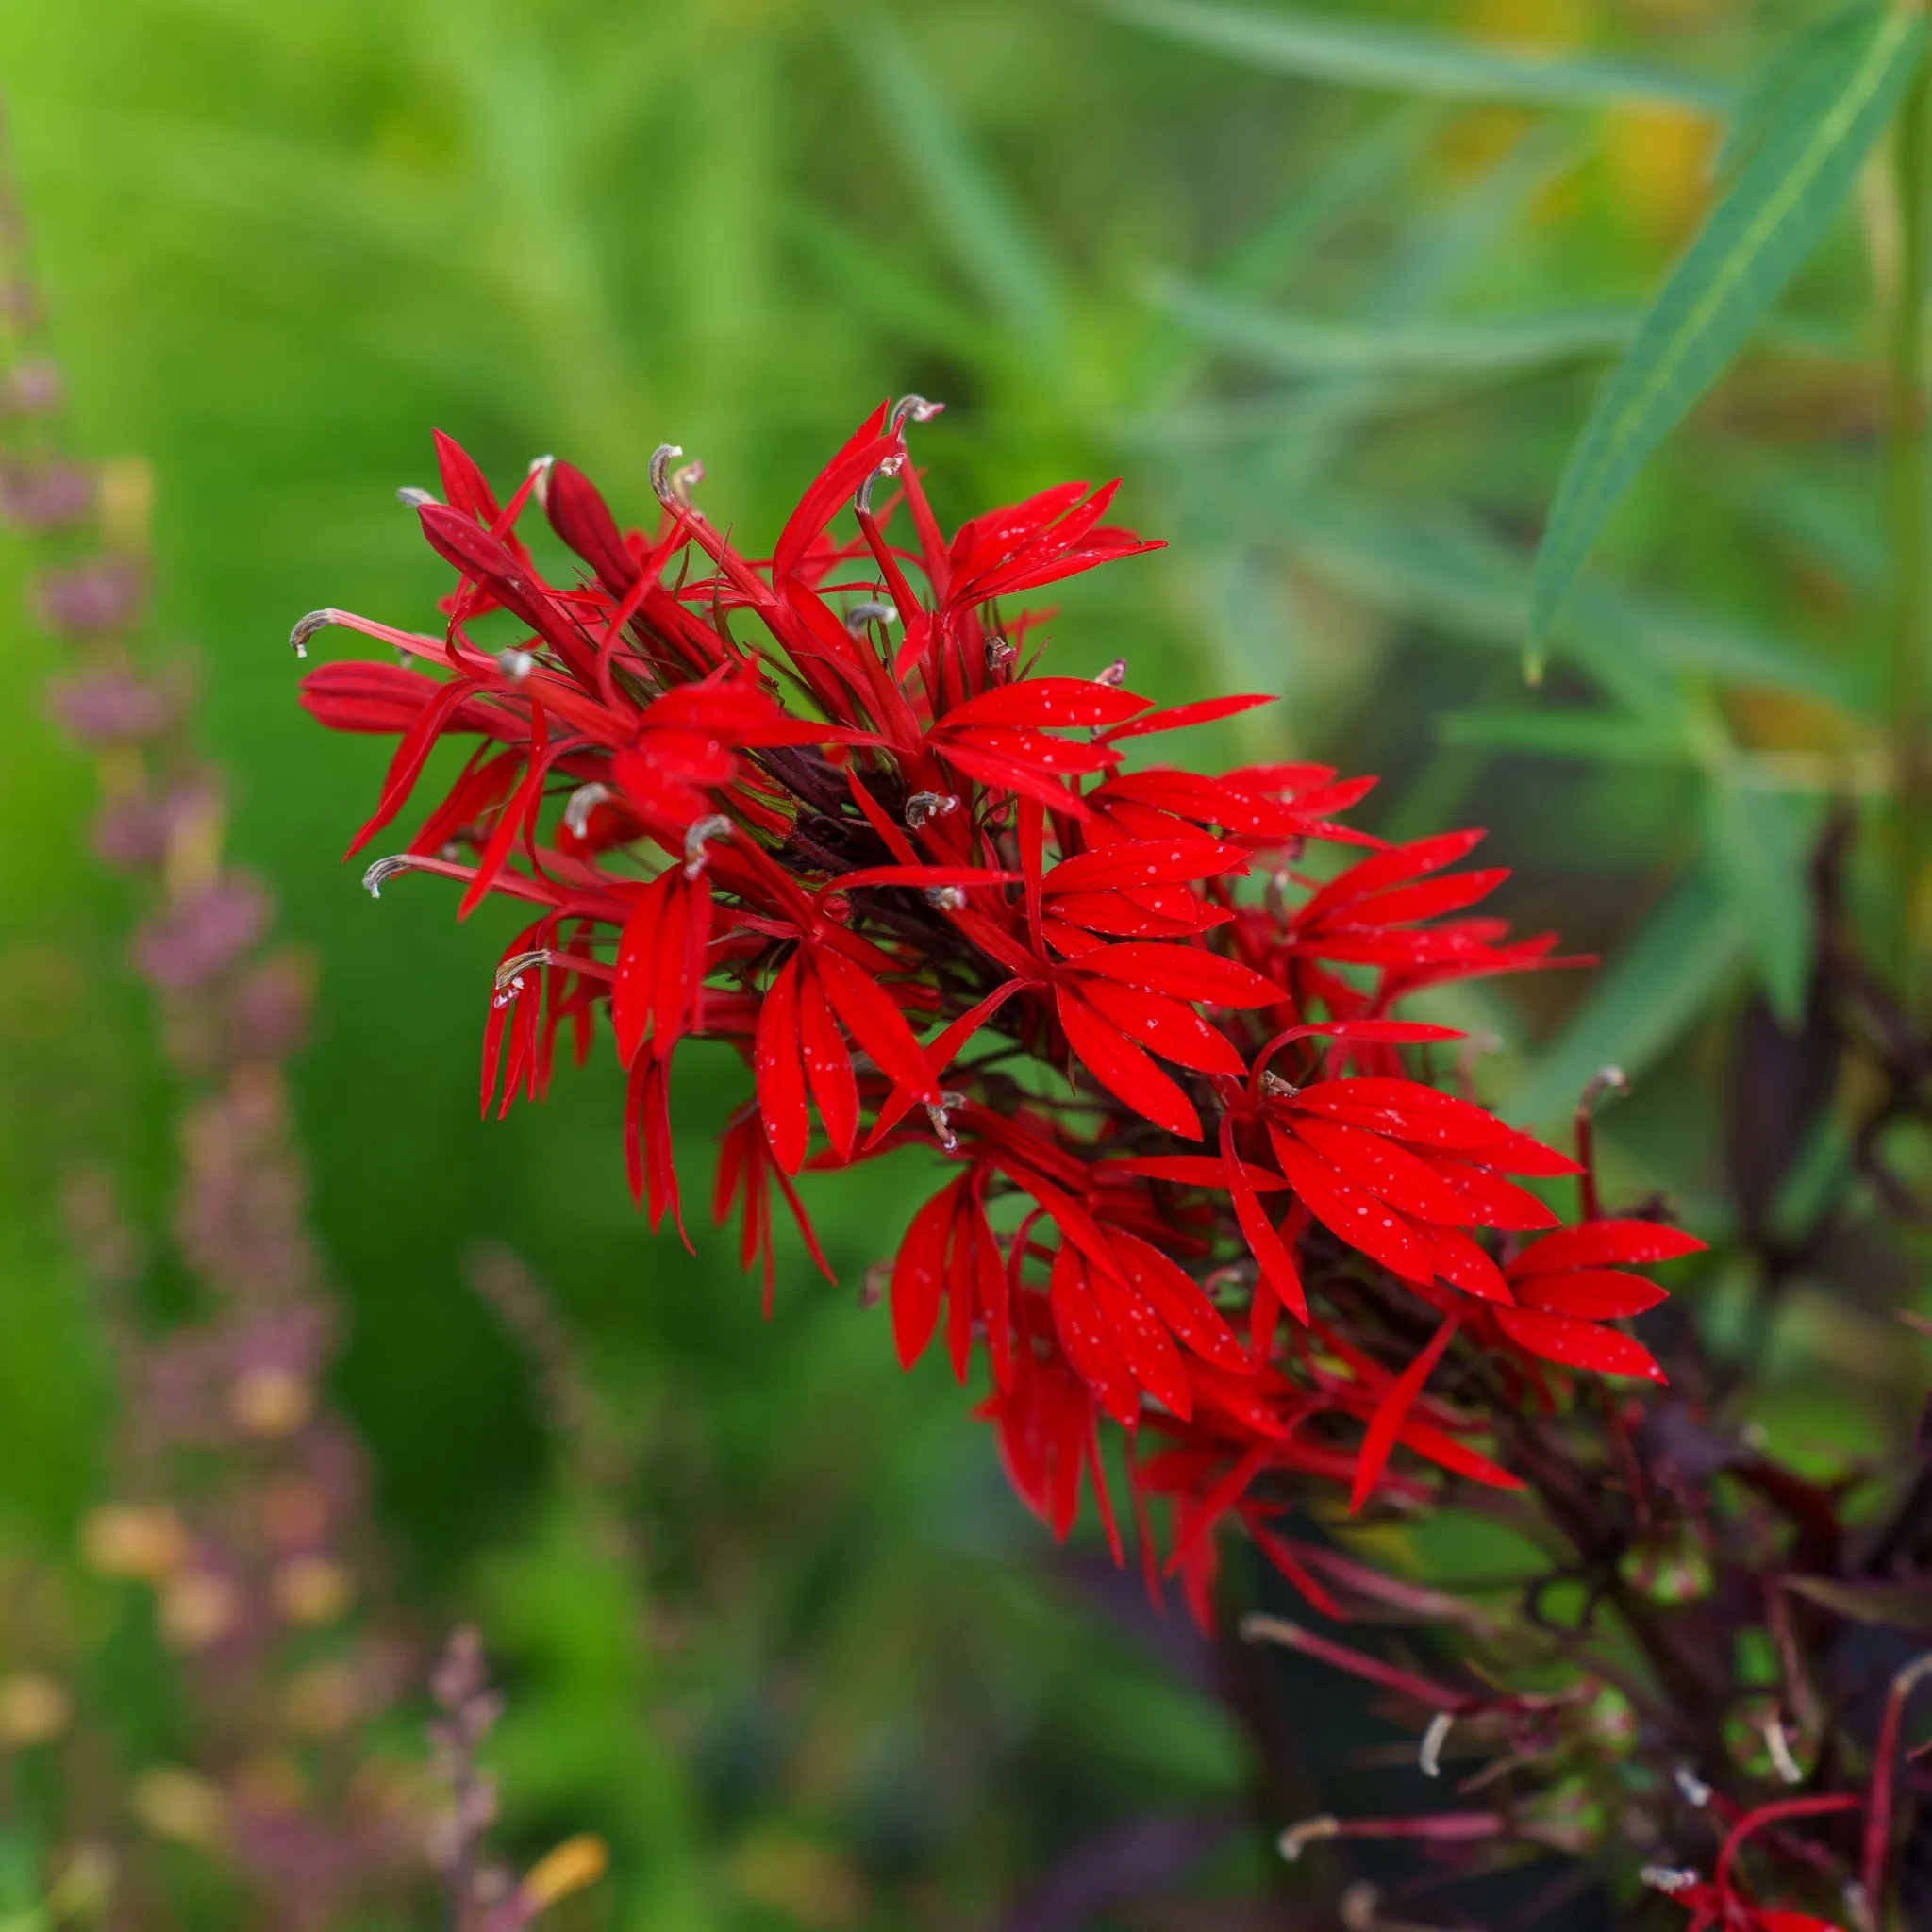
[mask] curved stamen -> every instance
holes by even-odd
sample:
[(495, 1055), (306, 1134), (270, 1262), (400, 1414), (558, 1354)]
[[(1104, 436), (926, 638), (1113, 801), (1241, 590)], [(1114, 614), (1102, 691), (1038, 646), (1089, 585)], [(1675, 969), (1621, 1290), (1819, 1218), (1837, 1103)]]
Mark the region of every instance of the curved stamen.
[(889, 422), (889, 429), (894, 433), (900, 431), (908, 420), (923, 425), (941, 414), (947, 407), (943, 402), (930, 400), (915, 393), (909, 393), (899, 399), (892, 410)]
[(891, 625), (897, 622), (899, 614), (895, 606), (888, 601), (869, 599), (856, 605), (845, 613), (844, 623), (849, 634), (858, 638), (869, 624)]
[(672, 443), (663, 443), (654, 451), (649, 463), (649, 477), (655, 493), (666, 508), (676, 508), (684, 507), (674, 493), (669, 469), (670, 459), (684, 455), (683, 446)]
[(686, 833), (684, 874), (687, 880), (695, 880), (706, 868), (708, 858), (705, 849), (708, 841), (728, 838), (734, 830), (733, 820), (723, 814), (713, 814), (694, 822)]
[(297, 658), (306, 658), (308, 654), (308, 641), (318, 632), (334, 625), (341, 621), (341, 613), (334, 608), (325, 608), (307, 614), (297, 621), (290, 635), (290, 643)]
[(907, 799), (904, 811), (905, 824), (911, 829), (919, 830), (933, 818), (949, 816), (959, 808), (960, 800), (955, 795), (922, 790), (913, 793)]
[(860, 515), (871, 515), (873, 491), (879, 478), (895, 476), (906, 462), (903, 452), (887, 457), (866, 478), (856, 494), (855, 507)]
[(578, 787), (567, 801), (563, 815), (563, 823), (575, 836), (582, 840), (587, 834), (590, 815), (597, 806), (607, 801), (612, 794), (609, 787), (600, 781), (591, 781)]
[(418, 860), (414, 855), (403, 854), (378, 858), (367, 868), (360, 882), (373, 898), (380, 898), (382, 886), (401, 874), (417, 868)]

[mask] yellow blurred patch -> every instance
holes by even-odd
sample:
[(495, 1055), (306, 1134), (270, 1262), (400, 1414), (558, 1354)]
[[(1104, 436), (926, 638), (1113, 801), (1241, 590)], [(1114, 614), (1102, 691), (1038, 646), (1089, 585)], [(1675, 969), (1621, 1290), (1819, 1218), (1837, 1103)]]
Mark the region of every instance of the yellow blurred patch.
[(1711, 118), (1690, 110), (1656, 104), (1624, 106), (1607, 112), (1603, 125), (1603, 155), (1609, 184), (1619, 206), (1646, 239), (1660, 247), (1674, 246), (1685, 239), (1702, 214), (1707, 201), (1718, 127)]
[(244, 1371), (230, 1390), (230, 1409), (237, 1423), (251, 1435), (275, 1437), (293, 1433), (307, 1422), (313, 1409), (313, 1394), (307, 1381), (286, 1369), (264, 1366)]
[(55, 1679), (41, 1672), (22, 1671), (0, 1678), (0, 1747), (15, 1749), (47, 1743), (64, 1732), (72, 1718), (72, 1702), (65, 1689)]
[(158, 1766), (144, 1773), (135, 1781), (131, 1793), (132, 1809), (142, 1825), (155, 1837), (213, 1850), (225, 1842), (228, 1832), (228, 1804), (225, 1794), (209, 1780), (181, 1766)]
[(82, 1558), (93, 1571), (106, 1575), (138, 1577), (152, 1583), (162, 1580), (180, 1566), (189, 1553), (189, 1538), (174, 1510), (158, 1506), (107, 1504), (91, 1511), (81, 1525)]
[(209, 1647), (232, 1632), (241, 1620), (242, 1606), (239, 1589), (226, 1575), (212, 1571), (190, 1570), (170, 1580), (162, 1593), (158, 1611), (162, 1636), (172, 1648), (191, 1653)]
[(281, 1616), (291, 1624), (313, 1626), (333, 1623), (345, 1611), (353, 1598), (354, 1579), (344, 1566), (323, 1556), (303, 1556), (277, 1566), (270, 1580), (271, 1593)]
[(741, 1841), (731, 1857), (728, 1873), (735, 1890), (745, 1898), (786, 1914), (811, 1927), (839, 1928), (854, 1924), (866, 1908), (863, 1882), (854, 1864), (838, 1853), (792, 1832), (775, 1827), (753, 1833)]
[(602, 1839), (591, 1834), (580, 1834), (557, 1846), (535, 1864), (524, 1877), (519, 1890), (524, 1899), (537, 1913), (598, 1881), (608, 1868), (608, 1850)]
[(1591, 40), (1596, 22), (1596, 8), (1586, 0), (1459, 0), (1452, 14), (1455, 30), (1463, 36), (1521, 48), (1548, 52), (1575, 48)]

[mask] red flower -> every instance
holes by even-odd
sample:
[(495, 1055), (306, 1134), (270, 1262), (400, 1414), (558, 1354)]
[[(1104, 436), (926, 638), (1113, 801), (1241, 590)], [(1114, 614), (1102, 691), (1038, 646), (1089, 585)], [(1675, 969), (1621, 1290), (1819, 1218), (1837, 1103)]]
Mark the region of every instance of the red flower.
[[(1478, 1354), (1498, 1361), (1527, 1402), (1558, 1399), (1564, 1370), (1656, 1374), (1640, 1343), (1607, 1324), (1642, 1311), (1660, 1291), (1624, 1270), (1695, 1245), (1650, 1224), (1597, 1222), (1520, 1244), (1558, 1219), (1522, 1181), (1563, 1177), (1574, 1164), (1438, 1086), (1427, 1056), (1453, 1034), (1391, 1017), (1403, 995), (1443, 979), (1551, 963), (1548, 939), (1516, 941), (1472, 910), (1503, 874), (1447, 871), (1476, 841), (1466, 832), (1393, 847), (1336, 822), (1370, 787), (1318, 765), (1261, 763), (1219, 776), (1127, 763), (1150, 735), (1226, 719), (1268, 700), (1236, 695), (1158, 708), (1113, 667), (1097, 679), (1029, 674), (1024, 593), (1158, 546), (1106, 523), (1114, 490), (1072, 483), (941, 533), (903, 442), (929, 405), (876, 409), (806, 490), (765, 559), (745, 557), (705, 517), (667, 448), (652, 463), (662, 511), (653, 530), (623, 530), (590, 481), (564, 462), (538, 468), (504, 504), (460, 449), (439, 438), (443, 501), (418, 505), (425, 539), (457, 574), (441, 634), (415, 634), (329, 609), (302, 622), (295, 643), (337, 624), (404, 651), (432, 675), (373, 662), (311, 671), (303, 700), (325, 724), (399, 740), (359, 848), (401, 815), (441, 741), (467, 741), (470, 756), (401, 852), (369, 868), (371, 890), (407, 870), (459, 880), (463, 913), (491, 893), (526, 904), (531, 919), (498, 965), (484, 1038), (484, 1106), (543, 1093), (561, 1028), (583, 1057), (607, 1017), (628, 1081), (624, 1140), (633, 1194), (683, 1227), (669, 1104), (671, 1063), (689, 1040), (723, 1041), (748, 1064), (751, 1095), (723, 1138), (714, 1207), (740, 1216), (741, 1260), (776, 1285), (775, 1189), (826, 1273), (792, 1177), (919, 1141), (950, 1165), (938, 1191), (913, 1213), (891, 1276), (893, 1338), (908, 1366), (941, 1329), (956, 1375), (985, 1348), (995, 1391), (985, 1405), (1017, 1491), (1063, 1536), (1089, 1485), (1116, 1545), (1101, 1423), (1125, 1435), (1137, 1524), (1153, 1567), (1156, 1506), (1171, 1518), (1166, 1561), (1205, 1618), (1220, 1527), (1239, 1523), (1294, 1574), (1308, 1574), (1267, 1519), (1297, 1487), (1414, 1500), (1447, 1479), (1509, 1486), (1480, 1409), (1457, 1398)], [(545, 581), (517, 530), (536, 504), (582, 565), (571, 583)], [(1325, 882), (1301, 870), (1312, 841), (1367, 849)]]

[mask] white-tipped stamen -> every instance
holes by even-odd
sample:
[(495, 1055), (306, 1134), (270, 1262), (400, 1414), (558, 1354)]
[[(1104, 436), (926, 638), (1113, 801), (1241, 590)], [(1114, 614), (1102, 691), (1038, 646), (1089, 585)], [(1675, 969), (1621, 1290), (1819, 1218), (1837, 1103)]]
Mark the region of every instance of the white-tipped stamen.
[(535, 479), (532, 488), (532, 492), (540, 507), (546, 508), (550, 475), (556, 461), (555, 454), (544, 454), (533, 459), (529, 464), (527, 474)]
[(968, 897), (964, 889), (956, 884), (924, 887), (923, 895), (928, 905), (939, 910), (952, 912), (964, 911), (968, 905)]
[(333, 607), (309, 612), (301, 618), (291, 630), (290, 644), (298, 659), (308, 656), (308, 640), (321, 630), (330, 626), (339, 621), (340, 613)]
[(1292, 1099), (1301, 1091), (1301, 1088), (1268, 1070), (1263, 1072), (1260, 1081), (1261, 1092), (1272, 1098)]
[(507, 981), (499, 974), (491, 1002), (492, 1009), (499, 1010), (512, 1004), (524, 989), (525, 982), (522, 973), (512, 974)]
[(1792, 1753), (1785, 1726), (1776, 1716), (1768, 1717), (1763, 1725), (1763, 1734), (1774, 1767), (1780, 1780), (1790, 1785), (1796, 1785), (1804, 1782), (1804, 1773)]
[(884, 459), (861, 483), (855, 496), (855, 508), (860, 514), (871, 514), (873, 490), (881, 477), (889, 478), (896, 475), (903, 466), (905, 458), (903, 453), (896, 453)]
[(669, 480), (674, 496), (680, 505), (688, 508), (692, 507), (694, 491), (705, 476), (705, 466), (702, 459), (694, 459), (672, 472)]
[(1423, 1737), (1418, 1757), (1419, 1768), (1424, 1775), (1434, 1779), (1441, 1774), (1440, 1759), (1441, 1751), (1449, 1737), (1455, 1722), (1455, 1713), (1442, 1709), (1433, 1716)]
[(713, 814), (694, 822), (686, 834), (684, 846), (686, 858), (684, 875), (688, 881), (696, 879), (706, 868), (708, 861), (706, 847), (709, 841), (728, 838), (734, 830), (733, 820), (723, 814)]
[(1586, 1113), (1590, 1112), (1605, 1092), (1613, 1091), (1621, 1095), (1627, 1095), (1631, 1091), (1629, 1079), (1623, 1070), (1615, 1065), (1605, 1065), (1587, 1082), (1579, 1100), (1579, 1107)]
[(989, 638), (986, 647), (986, 661), (990, 671), (998, 670), (1015, 661), (1019, 655), (1019, 648), (1001, 637)]
[(612, 794), (609, 787), (599, 781), (591, 781), (577, 788), (571, 795), (565, 806), (563, 822), (572, 834), (580, 839), (587, 835), (590, 816), (597, 806), (607, 801)]
[(960, 801), (956, 795), (922, 791), (910, 794), (905, 804), (904, 820), (909, 828), (918, 830), (933, 818), (949, 816), (958, 808)]
[(558, 956), (550, 949), (537, 949), (512, 955), (502, 961), (496, 971), (494, 983), (498, 992), (508, 989), (520, 991), (523, 984), (523, 975), (530, 968), (550, 965)]
[(683, 508), (674, 493), (669, 468), (671, 458), (684, 455), (682, 446), (670, 443), (658, 445), (650, 458), (649, 475), (652, 487), (658, 499), (668, 508)]
[(942, 402), (930, 400), (915, 393), (909, 393), (899, 399), (891, 415), (889, 428), (895, 433), (900, 430), (908, 420), (920, 424), (926, 423), (941, 414), (947, 406)]
[(967, 1104), (965, 1094), (953, 1090), (942, 1090), (940, 1103), (926, 1105), (925, 1110), (942, 1151), (951, 1154), (958, 1151), (958, 1140), (950, 1124), (951, 1114)]
[(399, 502), (408, 508), (419, 508), (439, 503), (439, 499), (429, 491), (419, 486), (402, 486), (397, 489), (395, 493)]
[(1713, 1794), (1711, 1787), (1687, 1766), (1677, 1766), (1673, 1773), (1674, 1780), (1681, 1795), (1694, 1808), (1702, 1809), (1709, 1804)]
[(1275, 1841), (1278, 1853), (1285, 1862), (1296, 1862), (1309, 1844), (1340, 1837), (1341, 1827), (1339, 1820), (1332, 1814), (1324, 1814), (1305, 1820), (1285, 1829)]
[(859, 636), (869, 624), (875, 623), (886, 625), (897, 623), (899, 614), (895, 606), (889, 601), (877, 600), (866, 600), (855, 606), (845, 613), (844, 623), (849, 634), (856, 638)]
[(1128, 665), (1124, 658), (1118, 658), (1098, 674), (1094, 682), (1114, 689), (1124, 688)]
[(495, 655), (494, 662), (501, 675), (514, 681), (521, 681), (528, 675), (535, 663), (535, 658), (527, 651), (515, 647), (504, 649)]
[(1699, 1883), (1701, 1874), (1693, 1868), (1674, 1868), (1659, 1866), (1644, 1866), (1639, 1874), (1641, 1884), (1667, 1895), (1674, 1894)]
[(413, 856), (405, 854), (387, 857), (377, 859), (367, 868), (360, 882), (373, 898), (380, 899), (382, 887), (394, 877), (415, 868), (416, 860)]

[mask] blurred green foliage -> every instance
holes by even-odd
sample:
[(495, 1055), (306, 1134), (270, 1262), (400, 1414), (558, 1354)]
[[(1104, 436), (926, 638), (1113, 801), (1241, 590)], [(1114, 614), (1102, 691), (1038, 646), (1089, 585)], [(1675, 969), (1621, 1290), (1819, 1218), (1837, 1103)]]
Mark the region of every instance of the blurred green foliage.
[[(1136, 688), (1163, 698), (1241, 685), (1287, 701), (1201, 754), (1316, 754), (1386, 777), (1364, 820), (1389, 835), (1486, 822), (1519, 919), (1614, 956), (1609, 970), (1465, 998), (1451, 1015), (1509, 1040), (1485, 1082), (1516, 1115), (1548, 1126), (1607, 1059), (1643, 1077), (1607, 1126), (1614, 1185), (1710, 1189), (1719, 1097), (1708, 1024), (1751, 971), (1787, 1011), (1806, 981), (1805, 850), (1828, 795), (1866, 785), (1882, 711), (1874, 275), (1886, 277), (1884, 182), (1818, 212), (1824, 242), (1724, 386), (1650, 464), (1560, 614), (1545, 683), (1524, 687), (1533, 541), (1594, 384), (1707, 206), (1726, 104), (1746, 102), (1723, 178), (1755, 165), (1750, 112), (1790, 111), (1770, 55), (1826, 9), (1767, 0), (1591, 0), (1289, 10), (1169, 0), (822, 5), (822, 0), (106, 0), (92, 8), (0, 7), (0, 88), (82, 446), (156, 464), (164, 627), (199, 668), (202, 731), (234, 784), (236, 841), (321, 965), (320, 1024), (298, 1077), (318, 1221), (352, 1324), (337, 1392), (370, 1444), (405, 1594), (475, 1611), (508, 1661), (502, 1766), (532, 1844), (589, 1825), (616, 1849), (613, 1924), (984, 1922), (1058, 1850), (1124, 1815), (1237, 1803), (1249, 1772), (1233, 1721), (1097, 1622), (1001, 1487), (990, 1448), (937, 1359), (903, 1378), (858, 1283), (898, 1230), (906, 1189), (885, 1166), (820, 1188), (819, 1224), (843, 1285), (830, 1291), (791, 1256), (769, 1324), (721, 1240), (650, 1242), (624, 1195), (613, 1070), (563, 1074), (548, 1108), (478, 1124), (474, 1058), (499, 935), (457, 927), (436, 885), (406, 880), (373, 906), (334, 860), (372, 796), (386, 747), (325, 740), (294, 707), (288, 625), (325, 603), (420, 625), (444, 579), (392, 492), (428, 475), (430, 425), (452, 430), (500, 479), (555, 450), (641, 519), (649, 451), (668, 439), (705, 459), (707, 508), (757, 544), (818, 462), (882, 392), (918, 390), (949, 405), (918, 445), (949, 517), (1070, 475), (1124, 473), (1124, 515), (1174, 547), (1069, 598), (1055, 647), (1072, 671), (1129, 656)], [(75, 1162), (107, 1160), (153, 1223), (169, 1189), (168, 1084), (121, 955), (129, 907), (86, 855), (92, 778), (30, 702), (58, 654), (18, 622), (0, 632), (13, 702), (0, 733), (0, 1499), (21, 1549), (58, 1551), (108, 1476), (99, 1328), (51, 1204)], [(461, 1275), (478, 1239), (508, 1242), (546, 1282), (626, 1455), (622, 1503), (587, 1486), (546, 1424), (529, 1360)], [(694, 1157), (741, 1091), (721, 1058), (675, 1096)]]

